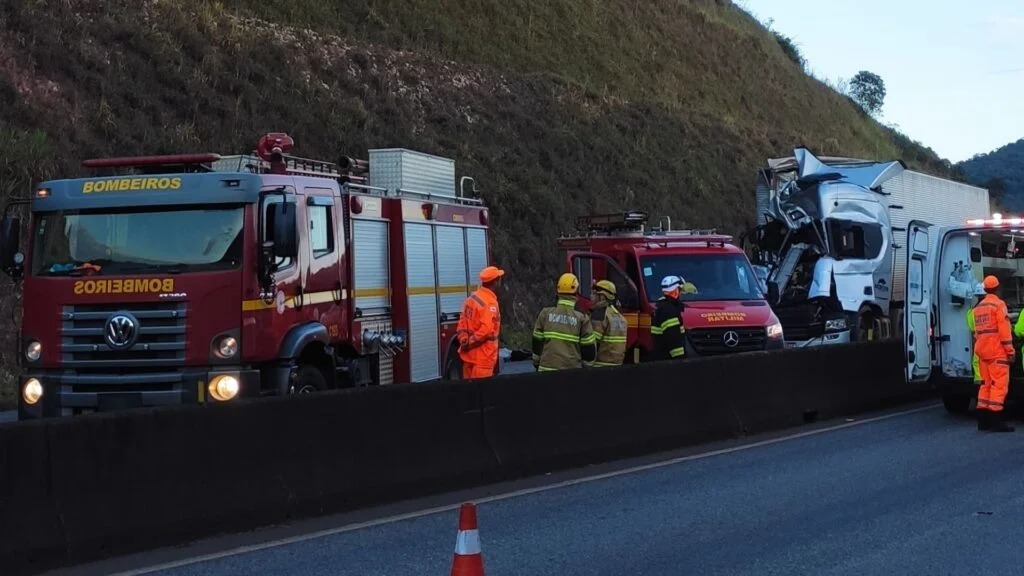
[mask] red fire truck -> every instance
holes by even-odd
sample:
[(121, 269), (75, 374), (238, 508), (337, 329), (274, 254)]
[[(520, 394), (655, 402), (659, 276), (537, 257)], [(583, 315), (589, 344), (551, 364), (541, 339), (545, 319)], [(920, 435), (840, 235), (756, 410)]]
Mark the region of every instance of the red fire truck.
[(371, 149), (367, 160), (316, 161), (289, 155), (294, 141), (284, 133), (263, 135), (254, 153), (234, 156), (203, 154), (100, 159), (83, 162), (98, 176), (42, 182), (31, 197), (30, 243), (19, 252), (19, 219), (5, 216), (0, 231), (0, 264), (8, 274), (24, 282), (19, 419), (28, 419), (147, 406), (230, 401), (238, 397), (313, 392), (329, 388), (429, 381), (441, 377), (453, 363), (455, 329), (463, 300), (475, 288), (478, 272), (489, 264), (488, 213), (470, 176), (456, 181), (454, 161), (405, 149)]
[(558, 244), (569, 270), (579, 277), (581, 288), (580, 308), (589, 309), (590, 288), (595, 280), (608, 279), (616, 285), (621, 311), (629, 324), (627, 363), (642, 362), (651, 348), (651, 318), (661, 293), (660, 282), (666, 275), (677, 275), (695, 287), (696, 293), (683, 294), (686, 356), (707, 356), (749, 351), (780, 349), (784, 347), (782, 327), (768, 304), (762, 287), (744, 252), (732, 242), (731, 236), (718, 234), (713, 230), (672, 230), (670, 218), (664, 218), (657, 228), (647, 231), (648, 214), (637, 211), (581, 217), (578, 221), (577, 232), (559, 238)]

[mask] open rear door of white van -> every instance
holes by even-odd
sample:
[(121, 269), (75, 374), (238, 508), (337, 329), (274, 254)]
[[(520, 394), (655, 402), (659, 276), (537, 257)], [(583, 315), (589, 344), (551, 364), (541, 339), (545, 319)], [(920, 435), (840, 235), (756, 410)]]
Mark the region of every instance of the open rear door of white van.
[(931, 225), (927, 222), (915, 220), (907, 225), (907, 259), (904, 301), (905, 305), (904, 324), (905, 343), (907, 352), (906, 378), (908, 382), (921, 382), (929, 379), (932, 367), (932, 346), (930, 317), (932, 304), (931, 292), (933, 288), (929, 272), (929, 239)]

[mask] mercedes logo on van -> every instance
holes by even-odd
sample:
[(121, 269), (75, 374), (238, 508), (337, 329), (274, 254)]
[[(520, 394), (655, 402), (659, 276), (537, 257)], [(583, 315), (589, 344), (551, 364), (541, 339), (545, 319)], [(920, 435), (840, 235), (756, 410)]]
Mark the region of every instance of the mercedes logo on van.
[(737, 346), (739, 342), (739, 334), (735, 331), (728, 331), (723, 335), (722, 340), (725, 346), (732, 348)]
[(138, 321), (130, 313), (120, 312), (109, 317), (106, 321), (104, 328), (104, 339), (109, 347), (116, 350), (121, 350), (129, 348), (137, 341), (139, 334), (139, 330)]

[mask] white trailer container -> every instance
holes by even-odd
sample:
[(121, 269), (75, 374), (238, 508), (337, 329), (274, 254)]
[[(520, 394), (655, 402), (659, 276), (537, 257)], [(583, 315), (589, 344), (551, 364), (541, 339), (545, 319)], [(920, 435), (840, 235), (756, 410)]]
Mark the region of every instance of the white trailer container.
[[(964, 226), (970, 219), (988, 219), (991, 213), (989, 193), (986, 189), (909, 170), (905, 170), (899, 175), (883, 183), (881, 189), (888, 202), (894, 249), (892, 294), (898, 299), (903, 296), (906, 279), (906, 245), (907, 227), (910, 221), (917, 220), (928, 222), (936, 227)], [(930, 235), (929, 253), (935, 253), (938, 235)], [(975, 272), (980, 282), (981, 267), (976, 267)]]

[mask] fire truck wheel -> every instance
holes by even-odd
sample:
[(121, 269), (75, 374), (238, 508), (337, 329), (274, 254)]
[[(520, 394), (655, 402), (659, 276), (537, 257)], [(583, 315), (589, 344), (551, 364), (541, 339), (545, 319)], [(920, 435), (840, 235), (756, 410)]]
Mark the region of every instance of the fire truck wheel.
[(313, 365), (305, 364), (299, 366), (296, 373), (296, 378), (293, 390), (293, 394), (306, 394), (327, 390), (327, 382), (321, 370)]

